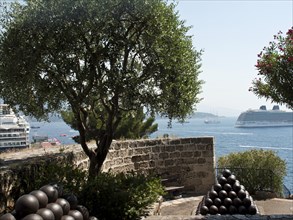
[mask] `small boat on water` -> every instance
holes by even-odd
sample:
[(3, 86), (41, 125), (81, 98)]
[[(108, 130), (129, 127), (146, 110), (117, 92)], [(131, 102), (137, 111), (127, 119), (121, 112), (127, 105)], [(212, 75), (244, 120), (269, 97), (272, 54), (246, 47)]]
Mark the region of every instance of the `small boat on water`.
[(48, 136), (46, 135), (33, 135), (32, 138), (34, 143), (39, 142), (49, 141), (48, 140)]
[(41, 127), (39, 126), (31, 126), (31, 129), (39, 129)]
[(204, 120), (204, 123), (207, 124), (219, 124), (220, 123), (220, 119), (219, 121), (216, 117), (215, 119), (208, 119)]

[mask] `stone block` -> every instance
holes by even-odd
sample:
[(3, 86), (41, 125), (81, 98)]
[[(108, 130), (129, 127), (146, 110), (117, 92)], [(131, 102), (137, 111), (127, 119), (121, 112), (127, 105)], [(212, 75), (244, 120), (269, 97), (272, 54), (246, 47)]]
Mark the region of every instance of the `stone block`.
[(161, 152), (161, 147), (159, 146), (155, 146), (151, 147), (151, 152), (153, 153), (157, 153)]
[(211, 151), (206, 150), (202, 151), (202, 156), (205, 157), (212, 157), (213, 156), (213, 152)]
[(181, 152), (181, 157), (186, 158), (190, 158), (194, 156), (194, 152), (192, 151), (187, 151), (185, 152)]
[(166, 160), (165, 161), (165, 165), (166, 167), (171, 166), (173, 166), (175, 163), (176, 162), (172, 159), (168, 159)]
[(176, 150), (176, 146), (172, 146), (174, 145), (166, 147), (165, 151), (170, 152), (174, 152)]
[(176, 145), (176, 151), (180, 151), (179, 152), (183, 151), (184, 146), (180, 144), (181, 145)]
[(160, 153), (159, 156), (160, 159), (164, 159), (169, 158), (169, 153), (163, 152), (165, 153)]
[(194, 157), (201, 157), (202, 156), (202, 152), (200, 151), (194, 151)]
[(169, 158), (176, 158), (180, 157), (180, 152), (176, 151), (177, 152), (172, 152), (169, 154)]
[(206, 159), (204, 158), (198, 158), (197, 162), (199, 163), (197, 164), (202, 164), (206, 163)]

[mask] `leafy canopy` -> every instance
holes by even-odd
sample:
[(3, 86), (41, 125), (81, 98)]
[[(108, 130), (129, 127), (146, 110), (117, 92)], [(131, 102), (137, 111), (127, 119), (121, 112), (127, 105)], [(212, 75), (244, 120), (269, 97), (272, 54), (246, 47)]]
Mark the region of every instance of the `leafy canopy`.
[(68, 101), (71, 106), (79, 106), (84, 109), (91, 108), (99, 103), (107, 108), (120, 107), (116, 110), (127, 110), (143, 106), (168, 116), (181, 118), (192, 111), (193, 104), (200, 100), (195, 96), (199, 93), (201, 82), (197, 79), (199, 66), (199, 53), (193, 49), (191, 37), (186, 35), (188, 29), (174, 11), (174, 5), (168, 5), (164, 1), (152, 0), (137, 0), (131, 1), (123, 0), (99, 1), (89, 0), (27, 0), (25, 5), (15, 4), (12, 11), (7, 12), (3, 25), (4, 29), (1, 34), (1, 94), (8, 103), (19, 106), (22, 111), (41, 117), (46, 113), (64, 107), (64, 101)]
[(282, 31), (273, 37), (275, 41), (270, 42), (268, 47), (264, 47), (263, 51), (258, 55), (258, 59), (256, 67), (259, 72), (260, 78), (254, 80), (253, 85), (250, 90), (260, 97), (264, 97), (278, 103), (282, 104), (286, 104), (289, 108), (293, 109), (293, 27), (287, 31), (286, 36), (283, 36)]
[[(202, 81), (198, 79), (201, 52), (196, 51), (192, 44), (192, 37), (187, 34), (190, 27), (186, 27), (175, 11), (175, 5), (162, 0), (26, 0), (24, 4), (12, 4), (1, 16), (0, 51), (0, 95), (10, 106), (17, 106), (22, 111), (37, 118), (45, 118), (47, 114), (54, 111), (67, 110), (73, 112), (80, 135), (80, 142), (83, 149), (90, 159), (91, 163), (90, 168), (99, 170), (106, 156), (116, 130), (121, 121), (123, 112), (135, 111), (143, 107), (151, 114), (157, 113), (170, 119), (177, 119), (182, 120), (193, 111), (195, 104), (200, 101), (199, 97)], [(89, 132), (95, 132), (97, 147), (95, 150), (87, 148), (86, 137)], [(90, 116), (101, 122), (99, 127), (92, 131), (93, 126), (90, 126)]]
[[(146, 116), (143, 111), (143, 108), (136, 111), (123, 112), (122, 118), (120, 123), (117, 128), (113, 136), (114, 139), (131, 139), (148, 138), (152, 133), (157, 131), (158, 127), (158, 124), (153, 124), (155, 121), (155, 117), (150, 117), (146, 118)], [(73, 113), (68, 111), (63, 111), (61, 115), (64, 121), (72, 128), (76, 130), (78, 129), (77, 123)], [(90, 124), (89, 122), (89, 127), (93, 127), (90, 130), (94, 131), (101, 126), (101, 121), (97, 121), (95, 118), (90, 116), (89, 118)], [(96, 138), (96, 132), (89, 132), (86, 136), (86, 141), (95, 140)], [(77, 142), (79, 142), (79, 136), (75, 136), (73, 139)]]

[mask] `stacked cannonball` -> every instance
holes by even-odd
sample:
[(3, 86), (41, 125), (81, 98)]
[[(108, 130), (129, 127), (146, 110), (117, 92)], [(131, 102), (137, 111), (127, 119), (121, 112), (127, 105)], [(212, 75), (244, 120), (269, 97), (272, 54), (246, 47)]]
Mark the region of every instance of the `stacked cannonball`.
[(208, 214), (214, 215), (241, 214), (246, 215), (244, 214), (255, 215), (257, 212), (257, 208), (254, 204), (253, 200), (244, 186), (240, 184), (240, 182), (236, 179), (235, 175), (231, 174), (231, 171), (227, 169), (222, 170), (222, 174), (217, 177), (217, 181), (211, 189), (203, 199), (200, 204), (198, 208), (197, 214), (206, 215), (210, 215)]
[(1, 216), (0, 215), (0, 220), (97, 220), (97, 217), (90, 217), (87, 208), (83, 206), (78, 204), (77, 197), (73, 194), (67, 194), (63, 195), (63, 189), (61, 185), (55, 184), (49, 184), (42, 187), (39, 190), (35, 190), (18, 198), (15, 204), (15, 209), (11, 213), (7, 213)]

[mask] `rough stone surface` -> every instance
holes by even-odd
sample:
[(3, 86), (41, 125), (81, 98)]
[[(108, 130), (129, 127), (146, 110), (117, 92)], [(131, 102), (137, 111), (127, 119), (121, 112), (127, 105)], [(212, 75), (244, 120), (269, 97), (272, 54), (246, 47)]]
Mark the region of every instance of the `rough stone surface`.
[[(213, 137), (202, 137), (198, 138), (174, 138), (135, 140), (119, 141), (113, 141), (107, 157), (102, 168), (104, 172), (110, 171), (115, 173), (122, 172), (133, 171), (144, 173), (154, 173), (159, 175), (164, 178), (176, 177), (172, 184), (177, 185), (184, 186), (184, 191), (190, 191), (198, 195), (205, 194), (215, 182), (215, 164), (214, 141)], [(30, 166), (45, 160), (51, 162), (58, 160), (63, 160), (70, 157), (80, 169), (86, 169), (90, 163), (79, 145), (69, 145), (67, 146), (58, 146), (47, 148), (32, 148), (16, 152), (0, 153), (0, 213), (8, 207), (13, 207), (14, 202), (13, 198), (20, 193), (18, 190), (21, 181), (16, 173), (20, 172), (29, 172)], [(96, 144), (90, 142), (89, 147), (94, 148)]]

